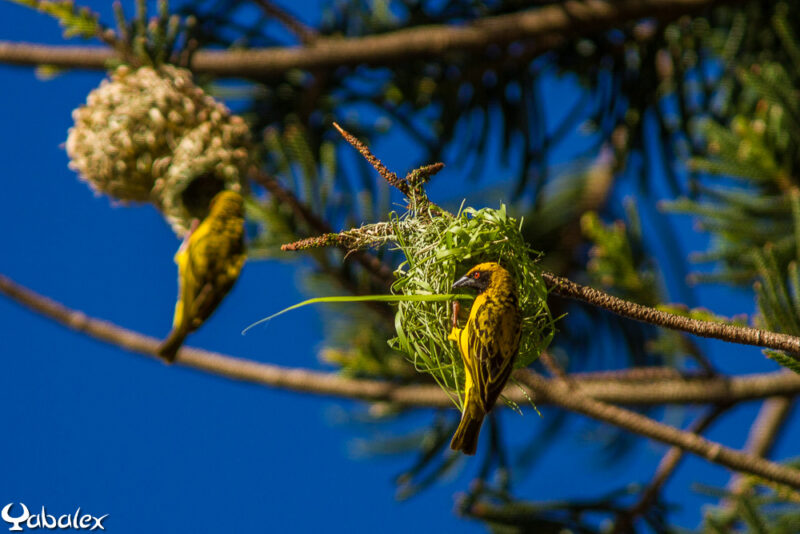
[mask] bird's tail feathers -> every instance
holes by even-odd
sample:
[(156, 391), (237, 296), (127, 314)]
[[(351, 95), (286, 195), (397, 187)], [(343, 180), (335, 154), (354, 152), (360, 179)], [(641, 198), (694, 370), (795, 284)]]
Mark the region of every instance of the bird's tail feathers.
[(478, 440), (480, 431), (485, 415), (477, 410), (472, 410), (468, 405), (464, 411), (458, 427), (452, 439), (450, 446), (452, 450), (459, 450), (468, 455), (473, 455), (476, 453)]

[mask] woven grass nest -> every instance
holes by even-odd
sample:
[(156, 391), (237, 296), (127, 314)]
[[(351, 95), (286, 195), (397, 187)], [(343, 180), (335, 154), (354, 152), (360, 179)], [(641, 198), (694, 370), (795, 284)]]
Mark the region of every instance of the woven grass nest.
[[(509, 216), (502, 204), (499, 209), (484, 208), (479, 210), (467, 207), (454, 215), (444, 213), (421, 220), (411, 212), (395, 221), (395, 242), (407, 258), (396, 272), (397, 278), (391, 288), (393, 293), (407, 295), (448, 294), (454, 282), (472, 266), (485, 261), (497, 261), (511, 273), (517, 285), (522, 319), (521, 344), (515, 367), (525, 367), (534, 362), (549, 344), (554, 334), (553, 320), (546, 301), (547, 291), (536, 264), (539, 255), (529, 247), (521, 235), (519, 222)], [(446, 339), (452, 326), (449, 302), (404, 300), (398, 303), (395, 324), (397, 336), (389, 341), (390, 346), (404, 353), (419, 371), (430, 374), (460, 408), (463, 396), (463, 364), (456, 344)]]

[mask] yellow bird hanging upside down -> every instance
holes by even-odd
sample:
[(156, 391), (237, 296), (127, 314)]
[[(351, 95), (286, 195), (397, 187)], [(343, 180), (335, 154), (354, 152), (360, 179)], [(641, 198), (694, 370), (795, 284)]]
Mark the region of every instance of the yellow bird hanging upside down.
[(245, 261), (243, 200), (240, 194), (230, 191), (222, 191), (213, 198), (209, 206), (209, 214), (198, 226), (196, 222), (173, 259), (178, 266), (179, 284), (179, 294), (175, 309), (172, 332), (158, 349), (158, 354), (168, 362), (172, 362), (187, 335), (197, 329), (207, 320), (236, 282)]
[(452, 288), (470, 288), (479, 291), (471, 309), (465, 328), (457, 328), (457, 306), (454, 305), (453, 327), (447, 339), (457, 342), (464, 364), (465, 377), (463, 411), (460, 423), (451, 441), (451, 449), (463, 451), (467, 455), (475, 454), (480, 430), (484, 417), (492, 409), (510, 376), (519, 347), (521, 322), (516, 285), (510, 273), (496, 262), (478, 264), (454, 284)]

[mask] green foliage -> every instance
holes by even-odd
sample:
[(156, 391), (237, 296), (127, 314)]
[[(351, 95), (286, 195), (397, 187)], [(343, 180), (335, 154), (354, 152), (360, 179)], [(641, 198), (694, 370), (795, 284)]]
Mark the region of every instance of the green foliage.
[[(790, 215), (791, 229), (785, 241), (789, 243), (796, 256), (786, 264), (782, 263), (776, 246), (769, 243), (761, 250), (754, 250), (751, 254), (751, 260), (760, 279), (753, 284), (760, 315), (759, 320), (763, 327), (771, 331), (787, 333), (795, 336), (800, 335), (800, 271), (797, 266), (800, 255), (800, 195), (795, 188), (790, 194)], [(781, 365), (800, 373), (800, 355), (789, 354), (777, 351), (765, 350), (767, 356)]]
[(800, 334), (800, 280), (796, 261), (790, 262), (788, 268), (788, 276), (783, 275), (778, 265), (772, 247), (767, 246), (763, 253), (754, 252), (754, 262), (757, 266), (760, 277), (759, 281), (755, 283), (755, 288), (758, 305), (761, 312), (761, 318), (766, 328), (772, 331), (788, 333), (794, 335)]
[(182, 18), (177, 15), (170, 15), (168, 0), (159, 0), (157, 4), (158, 14), (148, 20), (147, 4), (146, 0), (136, 0), (136, 12), (131, 21), (127, 23), (121, 3), (115, 3), (114, 8), (117, 24), (117, 33), (113, 44), (121, 53), (123, 61), (138, 65), (158, 66), (166, 62), (188, 66), (191, 51), (190, 35), (196, 22), (193, 17)]
[(13, 2), (32, 8), (56, 18), (64, 29), (64, 37), (79, 37), (88, 39), (96, 36), (101, 28), (98, 22), (98, 15), (85, 7), (76, 8), (73, 0), (10, 0)]
[[(332, 208), (334, 203), (342, 201), (341, 196), (333, 198), (335, 176), (340, 169), (333, 141), (324, 139), (316, 150), (310, 139), (310, 134), (295, 116), (289, 116), (284, 127), (280, 130), (274, 126), (264, 131), (264, 144), (276, 174), (289, 178), (293, 189), (299, 192), (301, 198), (317, 213), (322, 213)], [(370, 202), (364, 202), (358, 207), (362, 210), (370, 210), (371, 206)]]
[[(800, 100), (796, 97), (800, 82), (800, 70), (785, 68), (783, 63), (762, 57), (752, 59), (735, 69), (736, 77), (731, 81), (739, 87), (737, 112), (728, 122), (707, 118), (701, 130), (706, 140), (706, 152), (690, 160), (691, 169), (706, 174), (705, 184), (697, 186), (701, 197), (694, 199), (685, 198), (665, 205), (671, 211), (691, 214), (697, 217), (699, 227), (715, 235), (714, 248), (695, 257), (696, 261), (719, 262), (724, 269), (710, 276), (699, 275), (695, 279), (741, 283), (751, 280), (759, 269), (753, 253), (771, 242), (777, 266), (783, 269), (796, 254), (795, 226), (792, 221), (794, 213), (798, 211), (797, 176), (800, 169)], [(793, 27), (796, 21), (789, 16), (787, 4), (781, 3), (775, 7), (768, 30), (772, 32), (777, 48), (771, 57), (797, 56), (799, 50)]]
[(636, 211), (632, 206), (628, 213), (630, 222), (627, 226), (623, 221), (617, 221), (612, 224), (606, 224), (601, 221), (597, 213), (593, 211), (587, 212), (581, 217), (581, 225), (584, 235), (593, 245), (589, 252), (590, 259), (587, 265), (587, 272), (595, 283), (610, 289), (620, 297), (650, 306), (658, 304), (660, 297), (656, 273), (651, 265), (642, 265), (641, 254), (634, 255), (634, 245), (640, 245), (642, 236)]
[[(754, 262), (757, 266), (760, 278), (754, 285), (760, 314), (759, 318), (765, 328), (772, 331), (788, 333), (794, 335), (800, 335), (800, 275), (796, 261), (790, 262), (785, 276), (778, 265), (772, 246), (767, 246), (762, 253), (758, 252), (754, 253)], [(795, 372), (800, 373), (800, 355), (794, 355), (772, 350), (764, 350), (765, 354), (771, 359)]]
[[(289, 121), (285, 128), (270, 127), (263, 132), (263, 146), (269, 159), (269, 167), (279, 181), (291, 190), (295, 190), (300, 199), (317, 214), (332, 214), (343, 209), (344, 195), (335, 189), (334, 178), (341, 169), (332, 142), (326, 141), (316, 147), (309, 140), (307, 130), (295, 120)], [(259, 231), (250, 249), (252, 255), (265, 258), (286, 257), (286, 253), (280, 251), (281, 244), (294, 241), (298, 235), (311, 235), (319, 230), (299, 227), (290, 206), (274, 198), (253, 206), (253, 220), (259, 224)], [(374, 209), (368, 198), (360, 197), (359, 208), (365, 213)]]
[[(661, 304), (666, 294), (661, 279), (660, 273), (651, 258), (644, 253), (644, 243), (637, 210), (629, 201), (626, 205), (627, 223), (620, 220), (607, 224), (601, 221), (598, 214), (594, 211), (586, 212), (581, 219), (581, 227), (584, 235), (591, 244), (586, 270), (594, 286), (602, 287), (616, 296), (651, 307), (702, 320), (730, 322), (727, 318), (719, 317), (707, 310), (700, 308), (689, 310), (686, 306)], [(678, 364), (688, 357), (699, 360), (702, 367), (707, 367), (696, 346), (679, 333), (665, 329), (644, 333), (648, 336), (643, 348), (647, 355), (660, 363)]]
[[(767, 481), (755, 476), (749, 475), (744, 477), (740, 492), (735, 494), (727, 490), (719, 490), (703, 487), (704, 492), (709, 493), (722, 499), (722, 505), (706, 509), (700, 532), (710, 534), (719, 532), (736, 533), (795, 534), (800, 528), (800, 496), (794, 489)], [(796, 465), (797, 461), (789, 463)]]
[(779, 351), (765, 350), (765, 354), (771, 359), (780, 365), (800, 374), (800, 361), (796, 358), (789, 356), (784, 353)]
[(158, 66), (166, 62), (187, 65), (189, 59), (186, 48), (189, 43), (188, 33), (196, 22), (192, 16), (183, 20), (177, 15), (169, 15), (169, 0), (158, 0), (158, 15), (148, 20), (147, 4), (146, 0), (136, 0), (136, 14), (130, 22), (126, 21), (121, 2), (113, 3), (117, 24), (117, 33), (109, 29), (99, 22), (98, 15), (85, 7), (76, 8), (73, 0), (10, 0), (19, 4), (27, 6), (56, 18), (63, 27), (65, 37), (98, 38), (113, 46), (119, 53), (121, 57), (114, 60), (112, 67), (122, 64)]

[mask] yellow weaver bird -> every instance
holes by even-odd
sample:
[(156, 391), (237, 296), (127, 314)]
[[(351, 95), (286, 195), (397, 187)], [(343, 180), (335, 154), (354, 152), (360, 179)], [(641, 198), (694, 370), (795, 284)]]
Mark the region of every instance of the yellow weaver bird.
[(453, 288), (470, 288), (478, 291), (478, 295), (472, 305), (465, 328), (457, 328), (457, 308), (454, 304), (453, 327), (447, 339), (457, 342), (464, 363), (465, 377), (463, 411), (460, 423), (451, 441), (451, 449), (460, 450), (469, 455), (475, 454), (481, 425), (487, 413), (492, 409), (510, 376), (520, 343), (521, 322), (516, 286), (510, 273), (494, 261), (477, 265), (454, 284)]
[(240, 194), (232, 191), (222, 191), (213, 198), (209, 206), (209, 215), (198, 225), (196, 221), (174, 258), (178, 268), (179, 292), (174, 315), (172, 331), (158, 349), (158, 354), (168, 362), (172, 362), (187, 335), (201, 326), (207, 320), (236, 282), (245, 261), (243, 200)]

